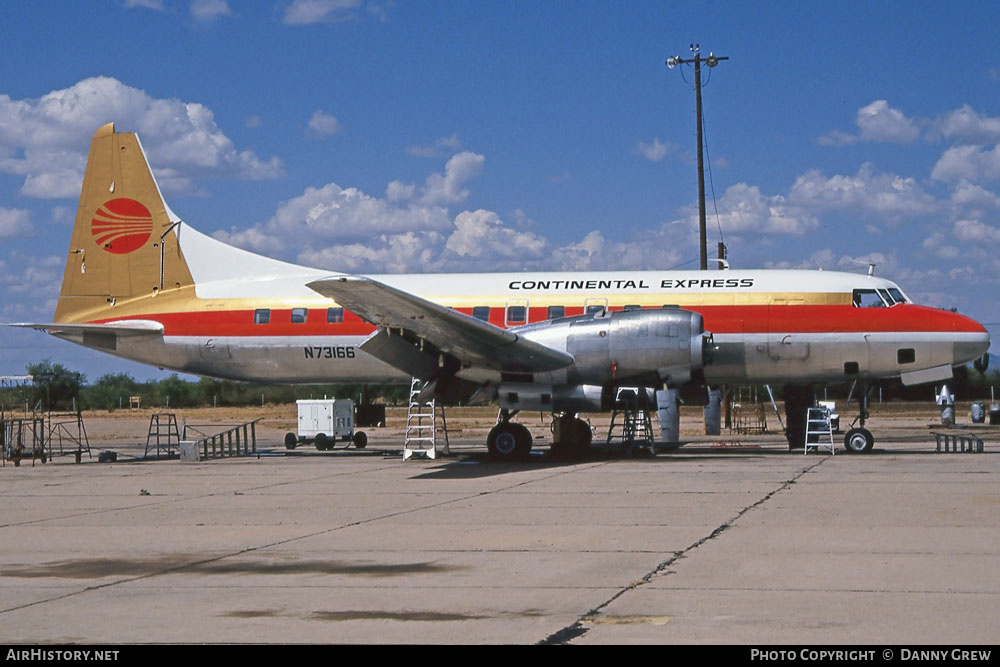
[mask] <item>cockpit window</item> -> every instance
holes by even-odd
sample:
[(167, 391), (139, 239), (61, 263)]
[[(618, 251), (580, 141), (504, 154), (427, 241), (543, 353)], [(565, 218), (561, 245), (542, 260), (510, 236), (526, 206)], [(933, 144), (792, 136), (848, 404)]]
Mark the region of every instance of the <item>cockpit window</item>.
[(878, 293), (873, 289), (857, 289), (853, 291), (853, 303), (855, 307), (868, 308), (886, 308), (888, 305)]
[(897, 303), (906, 303), (907, 301), (901, 291), (897, 288), (889, 288), (888, 291), (892, 296)]
[(893, 306), (896, 302), (886, 289), (878, 289), (877, 292), (889, 307)]

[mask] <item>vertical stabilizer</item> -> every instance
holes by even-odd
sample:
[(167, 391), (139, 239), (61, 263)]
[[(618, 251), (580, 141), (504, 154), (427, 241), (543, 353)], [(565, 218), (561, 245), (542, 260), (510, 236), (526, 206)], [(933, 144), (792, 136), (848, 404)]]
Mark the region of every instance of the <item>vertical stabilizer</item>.
[(92, 140), (62, 286), (55, 316), (55, 322), (83, 322), (114, 317), (113, 308), (135, 300), (154, 297), (164, 292), (193, 286), (193, 280), (178, 243), (178, 219), (165, 204), (137, 136), (133, 133), (116, 133), (111, 122), (97, 130)]

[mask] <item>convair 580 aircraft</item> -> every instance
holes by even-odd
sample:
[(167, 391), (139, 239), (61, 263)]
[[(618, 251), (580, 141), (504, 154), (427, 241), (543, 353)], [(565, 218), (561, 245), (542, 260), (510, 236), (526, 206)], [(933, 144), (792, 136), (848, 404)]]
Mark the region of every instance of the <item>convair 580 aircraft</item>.
[[(703, 385), (766, 383), (786, 385), (786, 396), (811, 383), (856, 380), (864, 386), (880, 378), (900, 377), (905, 384), (950, 379), (953, 366), (982, 357), (990, 345), (986, 329), (968, 317), (913, 304), (894, 282), (870, 276), (814, 271), (624, 272), (390, 275), (363, 277), (304, 267), (259, 256), (214, 240), (186, 224), (165, 204), (136, 134), (116, 132), (110, 123), (94, 134), (54, 323), (27, 325), (82, 345), (163, 368), (219, 378), (275, 382), (403, 382), (414, 376), (428, 382), (423, 393), (453, 402), (497, 401), (502, 414), (486, 443), (496, 456), (517, 457), (531, 449), (531, 435), (511, 418), (519, 409), (551, 411), (575, 423), (575, 413), (608, 409), (617, 387), (676, 388), (693, 383)], [(851, 451), (869, 451), (874, 443), (870, 431), (853, 428), (844, 440)], [(563, 428), (575, 434), (589, 446), (589, 429)]]

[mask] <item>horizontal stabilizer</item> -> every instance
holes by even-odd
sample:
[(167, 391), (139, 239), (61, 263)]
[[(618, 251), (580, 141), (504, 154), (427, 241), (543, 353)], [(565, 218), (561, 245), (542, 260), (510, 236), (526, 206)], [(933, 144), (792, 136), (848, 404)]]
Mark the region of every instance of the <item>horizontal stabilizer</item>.
[(311, 282), (307, 286), (322, 295), (333, 299), (368, 322), (385, 329), (401, 329), (429, 342), (438, 349), (453, 356), (464, 364), (506, 372), (530, 373), (550, 371), (566, 367), (574, 362), (571, 355), (523, 338), (513, 331), (505, 330), (454, 310), (368, 278), (352, 276), (342, 276)]
[(124, 320), (118, 322), (99, 324), (21, 323), (12, 323), (5, 326), (30, 328), (47, 332), (55, 336), (81, 344), (87, 347), (96, 348), (111, 352), (117, 351), (119, 339), (162, 335), (164, 328), (161, 323), (148, 320)]
[(66, 335), (92, 333), (99, 333), (112, 334), (118, 337), (127, 337), (162, 334), (164, 330), (163, 323), (149, 320), (126, 320), (122, 321), (102, 324), (72, 324), (50, 323), (15, 323), (5, 324), (5, 326), (28, 328), (44, 331), (54, 335)]

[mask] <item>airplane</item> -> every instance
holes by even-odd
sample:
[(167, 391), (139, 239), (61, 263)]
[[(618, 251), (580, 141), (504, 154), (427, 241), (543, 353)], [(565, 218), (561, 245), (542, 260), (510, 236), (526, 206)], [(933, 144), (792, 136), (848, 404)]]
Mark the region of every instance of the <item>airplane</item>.
[(476, 273), (359, 276), (300, 266), (237, 249), (196, 230), (172, 211), (163, 199), (137, 134), (117, 132), (110, 122), (93, 135), (62, 286), (53, 323), (18, 323), (109, 354), (181, 372), (233, 380), (291, 383), (374, 383), (426, 381), (420, 396), (450, 403), (497, 403), (500, 414), (486, 441), (489, 452), (499, 459), (521, 459), (531, 450), (531, 433), (512, 418), (521, 410), (551, 412), (564, 436), (552, 444), (577, 454), (590, 446), (591, 432), (577, 414), (610, 409), (620, 386), (659, 389), (764, 383), (784, 386), (790, 445), (800, 446), (812, 383), (859, 382), (860, 425), (844, 435), (848, 452), (870, 452), (875, 438), (865, 427), (868, 390), (876, 380), (899, 377), (906, 385), (951, 379), (953, 367), (984, 357), (991, 341), (983, 325), (953, 312), (917, 305), (892, 281), (869, 275), (827, 271), (773, 270)]

